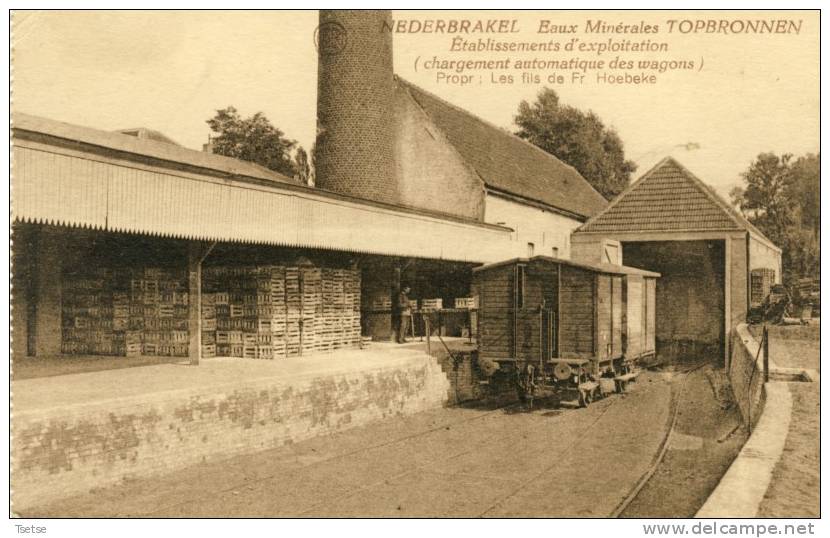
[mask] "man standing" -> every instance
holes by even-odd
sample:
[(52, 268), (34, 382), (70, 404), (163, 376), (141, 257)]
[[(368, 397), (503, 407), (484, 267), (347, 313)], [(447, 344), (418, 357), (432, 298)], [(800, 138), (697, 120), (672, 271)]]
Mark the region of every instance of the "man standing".
[(401, 290), (397, 298), (397, 302), (396, 306), (398, 311), (397, 313), (396, 342), (401, 344), (406, 342), (406, 335), (410, 324), (411, 314), (411, 310), (410, 301), (408, 295), (410, 291), (410, 287), (406, 286), (401, 289)]

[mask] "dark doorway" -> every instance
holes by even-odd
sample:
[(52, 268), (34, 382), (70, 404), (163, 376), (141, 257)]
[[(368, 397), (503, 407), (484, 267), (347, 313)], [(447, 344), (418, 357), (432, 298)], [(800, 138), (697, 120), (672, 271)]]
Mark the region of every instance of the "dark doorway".
[(626, 265), (662, 273), (656, 284), (656, 352), (659, 359), (680, 362), (717, 358), (720, 362), (724, 356), (725, 336), (725, 295), (724, 291), (725, 275), (725, 246), (723, 240), (623, 242), (623, 260)]

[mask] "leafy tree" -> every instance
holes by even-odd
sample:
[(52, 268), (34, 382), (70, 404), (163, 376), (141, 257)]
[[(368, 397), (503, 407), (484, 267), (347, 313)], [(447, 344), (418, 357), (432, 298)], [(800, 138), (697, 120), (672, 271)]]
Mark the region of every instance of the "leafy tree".
[(294, 157), (294, 165), (296, 172), (296, 176), (302, 183), (307, 185), (310, 184), (311, 169), (308, 155), (306, 151), (303, 147), (299, 146)]
[(207, 121), (212, 131), (219, 135), (212, 138), (213, 149), (214, 153), (252, 162), (293, 178), (297, 172), (294, 162), (291, 157), (291, 150), (297, 145), (296, 141), (285, 138), (284, 133), (270, 122), (263, 113), (259, 112), (248, 118), (242, 118), (235, 107), (231, 106), (217, 111), (215, 116)]
[(817, 239), (820, 226), (820, 187), (819, 183), (820, 173), (820, 159), (818, 154), (808, 154), (797, 159), (792, 165), (793, 178), (789, 187), (790, 191), (787, 195), (796, 202), (795, 207), (797, 213), (796, 217), (800, 222), (802, 226), (812, 229)]
[(513, 119), (520, 129), (515, 134), (572, 166), (607, 199), (613, 198), (627, 186), (636, 167), (636, 163), (625, 159), (622, 141), (614, 130), (605, 126), (601, 120), (591, 111), (586, 113), (570, 106), (561, 104), (556, 91), (543, 87), (533, 105), (524, 100), (520, 103), (518, 113)]
[(783, 281), (791, 285), (796, 278), (817, 277), (820, 253), (819, 236), (820, 203), (818, 194), (819, 184), (819, 159), (817, 155), (809, 154), (794, 161), (789, 153), (779, 156), (772, 153), (761, 153), (742, 175), (744, 187), (734, 187), (730, 193), (732, 201), (753, 224), (782, 249)]

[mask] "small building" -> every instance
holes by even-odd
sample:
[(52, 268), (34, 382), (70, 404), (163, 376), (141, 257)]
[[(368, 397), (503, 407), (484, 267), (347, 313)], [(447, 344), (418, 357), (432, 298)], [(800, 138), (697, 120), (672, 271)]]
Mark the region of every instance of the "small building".
[(574, 358), (597, 359), (601, 361), (636, 360), (654, 353), (654, 332), (655, 322), (654, 299), (655, 281), (659, 274), (634, 268), (602, 263), (588, 264), (542, 256), (520, 258), (475, 268), (473, 285), (479, 302), (478, 329), (479, 357), (496, 361), (545, 361), (555, 358)]
[(761, 268), (776, 283), (781, 280), (781, 250), (701, 180), (672, 158), (666, 158), (645, 174), (611, 202), (609, 206), (577, 229), (571, 239), (574, 259), (585, 262), (616, 261), (631, 266), (659, 272), (662, 276), (657, 283), (656, 300), (657, 322), (656, 334), (658, 355), (667, 359), (687, 359), (717, 356), (728, 357), (728, 333), (739, 323), (744, 321), (750, 305), (752, 272)]

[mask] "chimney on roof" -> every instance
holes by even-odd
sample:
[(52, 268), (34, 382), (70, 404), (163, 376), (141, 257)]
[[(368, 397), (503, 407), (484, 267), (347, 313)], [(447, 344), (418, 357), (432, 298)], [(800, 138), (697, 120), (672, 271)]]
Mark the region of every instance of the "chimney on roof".
[(317, 186), (326, 190), (387, 203), (396, 203), (399, 197), (394, 170), (393, 110), (394, 88), (392, 53), (391, 10), (320, 10), (319, 25), (315, 36), (318, 52), (317, 138), (315, 160)]

